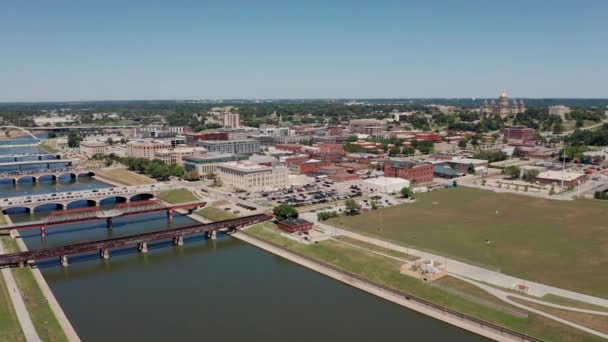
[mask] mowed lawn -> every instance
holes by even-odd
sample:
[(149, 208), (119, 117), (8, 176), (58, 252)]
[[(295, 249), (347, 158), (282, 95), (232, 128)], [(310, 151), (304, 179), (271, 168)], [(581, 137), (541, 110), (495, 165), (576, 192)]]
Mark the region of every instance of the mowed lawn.
[(328, 222), (339, 227), (385, 239), (399, 244), (411, 246), (502, 272), (507, 274), (608, 299), (608, 201), (585, 200), (569, 201), (555, 201), (510, 194), (499, 194), (489, 191), (460, 187), (426, 193), (418, 195), (416, 203), (397, 206), (369, 212), (357, 216), (333, 218)]
[(179, 189), (171, 190), (160, 192), (157, 197), (169, 203), (176, 204), (190, 202), (194, 202), (199, 199), (193, 195), (192, 192), (184, 188)]
[(118, 168), (113, 169), (97, 170), (95, 172), (100, 176), (109, 180), (111, 180), (121, 184), (128, 185), (138, 185), (153, 184), (158, 182), (153, 179), (146, 176), (135, 173), (126, 169)]

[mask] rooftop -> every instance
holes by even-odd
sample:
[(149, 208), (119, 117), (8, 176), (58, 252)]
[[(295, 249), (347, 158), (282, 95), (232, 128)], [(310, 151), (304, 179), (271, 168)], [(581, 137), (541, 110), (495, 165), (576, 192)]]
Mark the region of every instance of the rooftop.
[(225, 153), (209, 152), (210, 153), (201, 154), (197, 154), (189, 156), (183, 157), (184, 160), (201, 161), (207, 161), (217, 159), (233, 159), (233, 160), (240, 156), (233, 154), (229, 153)]
[(301, 225), (312, 224), (312, 223), (306, 220), (298, 218), (294, 218), (296, 219), (290, 219), (281, 221), (278, 223), (282, 225), (293, 226), (299, 226)]
[(567, 172), (548, 170), (550, 171), (545, 171), (538, 174), (537, 178), (541, 178), (546, 179), (560, 181), (563, 179), (565, 181), (572, 181), (577, 179), (580, 177), (585, 176), (585, 173), (579, 172), (571, 172), (565, 171)]

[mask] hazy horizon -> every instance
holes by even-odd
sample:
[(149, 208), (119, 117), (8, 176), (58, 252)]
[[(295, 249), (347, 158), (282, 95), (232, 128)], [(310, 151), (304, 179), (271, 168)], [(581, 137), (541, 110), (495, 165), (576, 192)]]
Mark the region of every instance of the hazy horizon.
[(592, 0), (576, 3), (566, 0), (512, 1), (507, 3), (478, 0), (457, 0), (450, 3), (382, 0), (372, 3), (349, 1), (290, 3), (276, 0), (248, 1), (161, 1), (157, 2), (108, 0), (101, 3), (77, 2), (4, 2), (0, 4), (0, 37), (4, 45), (0, 55), (0, 102), (59, 102), (218, 99), (334, 99), (496, 98), (505, 89), (512, 98), (608, 98), (608, 69), (605, 57), (608, 53), (608, 26), (605, 15), (608, 11), (608, 1)]

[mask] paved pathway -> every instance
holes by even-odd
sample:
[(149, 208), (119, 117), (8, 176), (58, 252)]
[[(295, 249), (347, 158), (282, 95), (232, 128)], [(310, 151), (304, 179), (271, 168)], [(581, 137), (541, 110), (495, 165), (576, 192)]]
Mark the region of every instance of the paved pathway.
[[(2, 268), (1, 272), (6, 283), (10, 298), (13, 305), (24, 336), (28, 342), (34, 342), (41, 341), (36, 331), (28, 312), (20, 292), (17, 286), (10, 268)], [(4, 253), (2, 242), (0, 242), (0, 254)]]
[(590, 311), (591, 313), (604, 315), (608, 317), (608, 313), (582, 309), (576, 309), (548, 303), (535, 300), (522, 296), (503, 291), (487, 285), (485, 285), (457, 275), (451, 274), (452, 276), (472, 284), (482, 289), (500, 299), (503, 301), (512, 305), (543, 316), (567, 325), (586, 332), (603, 338), (608, 340), (608, 334), (603, 333), (572, 322), (520, 303), (509, 299), (509, 297), (513, 297), (536, 302), (541, 302), (541, 304), (554, 307), (561, 307), (567, 310), (583, 312)]
[(479, 281), (492, 284), (497, 286), (511, 289), (518, 284), (524, 284), (529, 287), (528, 294), (539, 297), (549, 294), (553, 294), (559, 296), (593, 304), (608, 307), (608, 299), (600, 298), (543, 284), (517, 278), (452, 259), (446, 258), (442, 256), (405, 247), (388, 242), (324, 224), (325, 223), (316, 223), (320, 227), (332, 231), (332, 230), (338, 235), (342, 235), (408, 254), (421, 257), (422, 259), (446, 260), (448, 272)]

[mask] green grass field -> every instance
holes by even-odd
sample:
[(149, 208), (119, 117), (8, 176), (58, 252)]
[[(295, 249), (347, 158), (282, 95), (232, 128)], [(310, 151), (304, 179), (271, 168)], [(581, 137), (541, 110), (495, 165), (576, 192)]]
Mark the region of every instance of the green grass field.
[(48, 153), (55, 153), (60, 151), (61, 150), (50, 146), (47, 144), (43, 142), (39, 144), (39, 148), (44, 151)]
[(228, 211), (223, 210), (215, 207), (209, 206), (210, 207), (205, 207), (197, 211), (196, 213), (205, 218), (212, 221), (219, 221), (226, 220), (238, 217), (238, 216)]
[(608, 227), (608, 201), (579, 200), (575, 201), (556, 201), (511, 194), (499, 194), (489, 191), (460, 187), (419, 194), (416, 202), (369, 212), (356, 216), (345, 216), (328, 220), (329, 224), (403, 245), (410, 246), (523, 278), (608, 299)]
[(193, 202), (198, 200), (189, 190), (185, 189), (175, 189), (177, 190), (172, 190), (161, 192), (158, 195), (159, 198), (167, 202), (174, 204), (190, 202)]
[[(32, 270), (27, 266), (22, 268), (13, 268), (12, 270), (15, 281), (18, 287), (35, 328), (40, 338), (44, 341), (68, 341), (52, 310), (34, 277)], [(6, 252), (14, 252), (18, 250), (18, 246), (14, 240), (7, 237), (0, 237), (0, 243), (3, 243)]]
[(25, 341), (25, 338), (22, 332), (15, 312), (2, 274), (0, 274), (0, 341)]
[(511, 300), (548, 313), (567, 320), (576, 323), (603, 333), (608, 333), (608, 317), (606, 316), (596, 315), (565, 310), (552, 307), (540, 304), (517, 298), (510, 297)]
[(273, 224), (265, 223), (248, 228), (246, 232), (263, 239), (277, 244), (296, 252), (313, 258), (384, 285), (403, 291), (433, 302), (484, 320), (549, 341), (601, 341), (602, 339), (535, 314), (529, 313), (527, 318), (518, 317), (507, 312), (490, 307), (443, 289), (447, 287), (477, 298), (518, 311), (524, 311), (499, 300), (488, 293), (470, 284), (455, 278), (443, 279), (439, 282), (440, 286), (432, 286), (421, 280), (400, 274), (399, 269), (402, 263), (394, 259), (386, 257), (338, 242), (329, 240), (314, 244), (306, 245), (290, 240), (279, 235), (279, 231)]
[(99, 170), (95, 171), (99, 176), (118, 183), (126, 185), (136, 185), (153, 184), (158, 182), (153, 179), (143, 175), (130, 171), (126, 169), (118, 168), (113, 169)]

